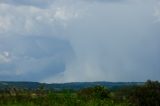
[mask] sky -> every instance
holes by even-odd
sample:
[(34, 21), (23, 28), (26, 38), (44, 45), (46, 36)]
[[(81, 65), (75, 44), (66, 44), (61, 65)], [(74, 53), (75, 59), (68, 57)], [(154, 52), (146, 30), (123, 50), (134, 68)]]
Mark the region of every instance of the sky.
[(149, 79), (154, 80), (160, 80), (160, 37), (160, 0), (0, 0), (0, 81), (34, 81), (50, 83), (78, 82), (103, 81), (119, 82), (122, 81), (126, 82), (137, 81), (145, 81)]

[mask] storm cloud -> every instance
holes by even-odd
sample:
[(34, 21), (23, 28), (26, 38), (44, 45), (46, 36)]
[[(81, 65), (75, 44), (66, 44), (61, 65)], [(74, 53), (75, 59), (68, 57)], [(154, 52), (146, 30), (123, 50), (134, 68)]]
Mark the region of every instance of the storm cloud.
[(148, 79), (159, 80), (160, 68), (160, 45), (159, 41), (160, 37), (160, 30), (159, 32), (160, 24), (160, 6), (159, 1), (155, 0), (88, 0), (23, 0), (20, 1), (16, 0), (1, 0), (0, 3), (0, 80), (23, 80), (27, 81), (56, 82), (94, 81), (144, 81)]

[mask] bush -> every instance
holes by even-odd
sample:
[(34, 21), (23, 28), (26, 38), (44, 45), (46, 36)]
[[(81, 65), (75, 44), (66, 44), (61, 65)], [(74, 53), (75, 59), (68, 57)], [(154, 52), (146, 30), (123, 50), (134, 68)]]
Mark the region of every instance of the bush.
[(149, 81), (151, 80), (147, 81), (143, 86), (138, 86), (133, 90), (129, 96), (130, 101), (137, 106), (160, 106), (160, 83), (156, 81)]
[(106, 88), (102, 86), (94, 86), (96, 87), (85, 88), (81, 90), (78, 92), (78, 96), (82, 98), (87, 100), (90, 99), (95, 98), (100, 99), (104, 99), (109, 98), (110, 91)]

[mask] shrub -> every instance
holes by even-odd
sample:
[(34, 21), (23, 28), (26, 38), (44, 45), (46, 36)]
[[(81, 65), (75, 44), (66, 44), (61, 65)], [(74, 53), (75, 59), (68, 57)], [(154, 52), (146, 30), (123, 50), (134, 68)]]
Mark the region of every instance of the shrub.
[(149, 81), (151, 80), (147, 81), (143, 86), (138, 86), (133, 90), (129, 96), (130, 101), (137, 106), (160, 106), (160, 83), (157, 81)]
[(94, 86), (96, 87), (85, 88), (81, 90), (78, 92), (78, 96), (84, 99), (88, 99), (86, 100), (94, 98), (100, 99), (104, 99), (109, 98), (109, 95), (110, 91), (106, 88), (102, 86)]

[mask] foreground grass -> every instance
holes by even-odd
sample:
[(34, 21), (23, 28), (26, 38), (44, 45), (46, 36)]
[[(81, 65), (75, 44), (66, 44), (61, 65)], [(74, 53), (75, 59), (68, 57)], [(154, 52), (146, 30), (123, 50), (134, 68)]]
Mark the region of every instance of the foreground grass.
[(75, 93), (52, 93), (54, 92), (43, 95), (23, 95), (7, 96), (5, 97), (4, 95), (3, 99), (1, 96), (0, 105), (1, 106), (128, 106), (130, 105), (126, 102), (121, 102), (119, 103), (107, 98), (107, 99), (92, 98), (86, 99), (88, 98), (81, 98)]

